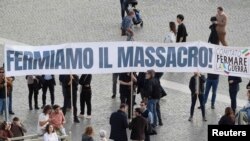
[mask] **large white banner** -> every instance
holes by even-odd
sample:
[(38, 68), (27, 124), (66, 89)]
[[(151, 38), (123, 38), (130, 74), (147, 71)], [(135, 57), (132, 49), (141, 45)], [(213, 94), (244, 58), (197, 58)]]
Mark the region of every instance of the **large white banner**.
[(198, 72), (238, 76), (245, 77), (249, 77), (250, 47), (226, 47), (218, 46), (202, 42), (193, 42), (169, 44), (161, 43), (135, 42), (92, 42), (88, 43), (71, 43), (58, 45), (42, 46), (29, 46), (9, 45), (5, 45), (5, 71), (7, 76), (35, 75), (48, 74), (98, 74), (107, 73), (130, 72), (144, 72), (150, 69), (153, 69), (158, 72)]

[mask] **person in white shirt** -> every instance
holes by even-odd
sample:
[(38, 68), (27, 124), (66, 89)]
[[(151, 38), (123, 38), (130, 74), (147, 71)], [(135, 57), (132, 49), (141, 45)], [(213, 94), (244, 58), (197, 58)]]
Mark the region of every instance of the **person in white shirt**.
[(108, 141), (106, 137), (106, 131), (104, 130), (100, 130), (99, 134), (100, 136), (100, 141)]
[(45, 132), (46, 127), (49, 123), (50, 122), (49, 115), (51, 113), (52, 109), (50, 105), (46, 105), (43, 110), (43, 113), (40, 114), (38, 119), (37, 132), (39, 135), (43, 135)]
[(176, 41), (176, 32), (177, 34), (175, 22), (169, 22), (169, 24), (170, 32), (167, 33), (164, 39), (164, 43), (175, 43)]
[(58, 137), (52, 125), (48, 124), (46, 127), (46, 131), (43, 137), (45, 139), (42, 141), (59, 141)]

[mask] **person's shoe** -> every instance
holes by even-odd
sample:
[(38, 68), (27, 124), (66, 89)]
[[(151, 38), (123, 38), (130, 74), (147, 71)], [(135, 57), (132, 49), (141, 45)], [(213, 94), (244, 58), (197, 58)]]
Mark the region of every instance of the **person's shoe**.
[(33, 110), (33, 108), (31, 107), (29, 107), (29, 110)]
[(163, 125), (162, 121), (159, 121), (159, 126), (163, 126)]
[(201, 106), (199, 106), (198, 109), (201, 109)]
[(76, 123), (80, 123), (79, 119), (76, 117), (74, 119), (75, 124)]
[(212, 104), (211, 109), (215, 109), (215, 106), (213, 105)]
[(193, 121), (193, 117), (191, 115), (188, 120), (188, 121), (192, 122)]
[(111, 99), (112, 97), (112, 99), (116, 98), (116, 95), (112, 95)]
[(86, 118), (87, 119), (91, 119), (91, 115), (87, 115)]
[(41, 108), (42, 109), (46, 106), (44, 105), (42, 105)]
[(40, 108), (37, 106), (35, 106), (35, 110), (39, 110)]
[(206, 122), (207, 121), (206, 117), (203, 117), (203, 121)]
[(78, 118), (79, 117), (80, 118), (84, 118), (84, 114), (79, 114)]
[(12, 115), (16, 114), (12, 111), (9, 111), (10, 116), (11, 115)]

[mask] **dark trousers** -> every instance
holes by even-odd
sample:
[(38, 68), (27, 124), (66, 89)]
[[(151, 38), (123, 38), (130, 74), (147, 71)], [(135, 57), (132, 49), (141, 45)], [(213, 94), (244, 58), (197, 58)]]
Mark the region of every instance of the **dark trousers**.
[[(190, 116), (193, 117), (195, 105), (196, 104), (197, 96), (196, 94), (192, 94), (191, 99), (191, 105), (190, 112)], [(202, 115), (202, 117), (205, 117), (205, 112), (204, 101), (203, 103), (204, 99), (204, 95), (203, 94), (199, 94), (198, 97), (201, 107)]]
[(11, 87), (9, 94), (9, 112), (10, 112), (14, 111), (12, 109), (12, 97), (13, 87)]
[(119, 73), (114, 73), (112, 74), (113, 88), (112, 86), (113, 95), (116, 95), (117, 91), (117, 82), (119, 75)]
[(34, 93), (34, 101), (35, 107), (38, 107), (38, 90), (34, 88), (34, 85), (32, 84), (28, 84), (29, 94), (28, 96), (29, 100), (29, 108), (33, 109), (32, 108), (32, 99)]
[(126, 0), (120, 0), (121, 10), (121, 15), (122, 21), (125, 16), (125, 8), (124, 1)]
[(145, 140), (143, 141), (150, 141), (150, 135), (148, 134), (145, 135)]
[(91, 104), (91, 100), (92, 94), (91, 89), (82, 89), (82, 91), (80, 95), (80, 101), (81, 113), (79, 114), (84, 115), (85, 111), (85, 103), (87, 107), (87, 115), (91, 115), (91, 108), (92, 108)]
[(163, 122), (162, 121), (161, 115), (160, 104), (160, 100), (158, 100), (156, 104), (156, 110), (159, 123)]
[[(70, 87), (66, 87), (66, 93), (64, 97), (64, 105), (62, 110), (65, 116), (68, 106), (69, 108), (69, 104), (71, 107), (70, 101), (71, 103), (71, 89)], [(72, 92), (73, 90), (72, 98), (73, 96), (72, 102), (73, 100), (73, 106), (72, 104), (73, 108), (73, 112), (74, 118), (77, 118), (77, 91), (76, 87), (75, 89), (73, 88)]]
[(54, 85), (52, 80), (45, 80), (45, 83), (44, 81), (42, 89), (43, 93), (42, 97), (43, 105), (46, 105), (46, 97), (47, 89), (49, 89), (51, 98), (51, 105), (54, 105)]
[[(62, 85), (62, 89), (63, 97), (65, 97), (66, 93), (66, 87)], [(70, 110), (71, 106), (71, 100), (70, 103), (69, 103), (67, 108), (69, 108)], [(64, 108), (64, 105), (63, 106)]]
[(134, 95), (133, 98), (132, 107), (131, 106), (131, 96), (132, 96), (130, 92), (121, 92), (120, 95), (121, 104), (127, 104), (128, 106), (128, 118), (131, 118), (132, 117), (131, 112), (132, 109), (133, 109), (134, 101)]
[(238, 91), (236, 90), (229, 90), (230, 97), (231, 101), (231, 107), (235, 113), (236, 110), (237, 104), (237, 95)]

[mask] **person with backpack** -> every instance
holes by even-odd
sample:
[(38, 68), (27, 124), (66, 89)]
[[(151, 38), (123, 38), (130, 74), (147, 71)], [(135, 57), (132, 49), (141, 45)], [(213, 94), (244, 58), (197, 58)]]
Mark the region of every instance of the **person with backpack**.
[(237, 94), (239, 90), (239, 83), (243, 82), (242, 81), (241, 77), (231, 76), (229, 76), (228, 79), (229, 87), (229, 91), (231, 102), (231, 108), (233, 109), (234, 113), (235, 113), (237, 106)]

